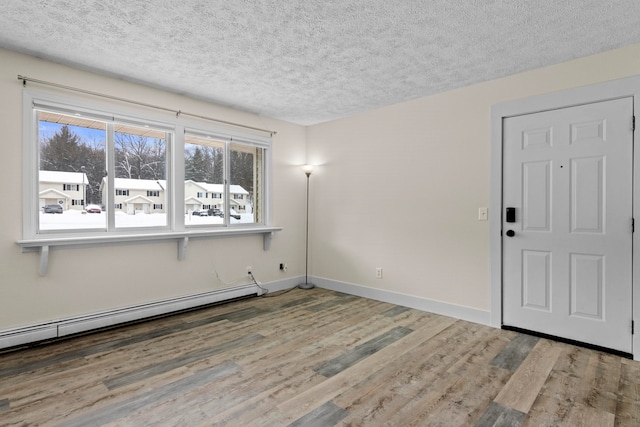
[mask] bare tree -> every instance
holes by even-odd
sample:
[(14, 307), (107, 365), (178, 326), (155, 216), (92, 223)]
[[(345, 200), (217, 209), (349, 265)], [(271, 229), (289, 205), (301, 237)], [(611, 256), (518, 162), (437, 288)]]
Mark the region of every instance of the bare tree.
[(165, 179), (166, 173), (166, 144), (164, 139), (154, 138), (125, 133), (115, 132), (115, 161), (116, 177), (121, 178), (144, 179)]

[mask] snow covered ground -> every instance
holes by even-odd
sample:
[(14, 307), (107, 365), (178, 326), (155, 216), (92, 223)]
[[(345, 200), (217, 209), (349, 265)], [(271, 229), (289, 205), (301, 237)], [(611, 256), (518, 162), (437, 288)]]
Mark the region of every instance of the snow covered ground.
[[(51, 214), (40, 212), (39, 216), (40, 226), (40, 230), (89, 229), (102, 229), (106, 228), (106, 213), (83, 213), (79, 211), (69, 210), (61, 214)], [(116, 212), (115, 219), (115, 227), (126, 228), (153, 227), (161, 227), (167, 225), (167, 216), (163, 213), (146, 214), (142, 213), (137, 213), (134, 215), (129, 215), (123, 212)], [(215, 216), (210, 216), (204, 217), (185, 214), (185, 225), (190, 226), (223, 224), (223, 218)], [(231, 224), (246, 223), (253, 223), (253, 213), (242, 214), (240, 219), (231, 218)]]

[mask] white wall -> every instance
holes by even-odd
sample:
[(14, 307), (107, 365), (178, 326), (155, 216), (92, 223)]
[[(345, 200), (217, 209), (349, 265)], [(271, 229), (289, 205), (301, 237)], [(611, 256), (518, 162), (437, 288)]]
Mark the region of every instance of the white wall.
[[(437, 301), (487, 312), (490, 306), (489, 259), (489, 223), (477, 221), (478, 207), (489, 207), (490, 137), (490, 113), (492, 104), (629, 76), (640, 74), (640, 44), (625, 48), (380, 109), (344, 119), (309, 127), (307, 132), (309, 162), (320, 165), (311, 177), (312, 227), (311, 231), (310, 274), (317, 278), (368, 287), (373, 293), (380, 291), (396, 292), (429, 301)], [(383, 279), (375, 279), (375, 267), (384, 268)]]
[[(304, 275), (304, 219), (299, 213), (304, 207), (305, 177), (298, 166), (306, 161), (305, 127), (265, 118), (202, 102), (174, 94), (74, 69), (6, 50), (0, 50), (0, 119), (2, 154), (0, 158), (0, 268), (0, 330), (30, 325), (68, 317), (199, 293), (228, 287), (213, 274), (214, 266), (223, 280), (228, 282), (243, 278), (247, 266), (252, 266), (256, 278), (263, 282), (272, 282)], [(35, 253), (22, 253), (16, 242), (22, 238), (22, 83), (17, 78), (18, 74), (44, 80), (257, 127), (277, 130), (273, 143), (273, 225), (284, 227), (284, 231), (275, 234), (269, 251), (263, 251), (262, 237), (254, 236), (193, 240), (189, 242), (186, 259), (178, 262), (175, 242), (148, 243), (74, 249), (53, 249), (50, 255), (48, 274), (44, 277), (38, 276), (39, 256)], [(288, 262), (289, 270), (285, 273), (279, 272), (279, 262)], [(28, 89), (47, 91), (47, 87), (29, 83)]]

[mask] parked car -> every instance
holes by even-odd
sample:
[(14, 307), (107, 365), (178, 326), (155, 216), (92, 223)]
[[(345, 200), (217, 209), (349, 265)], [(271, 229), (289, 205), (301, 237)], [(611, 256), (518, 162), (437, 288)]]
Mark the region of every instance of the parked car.
[(57, 213), (61, 214), (63, 213), (63, 209), (61, 205), (56, 204), (53, 204), (49, 205), (45, 205), (43, 209), (44, 213)]
[(208, 215), (207, 211), (196, 210), (192, 212), (193, 217), (194, 216), (208, 216)]
[(101, 207), (97, 205), (93, 204), (88, 204), (85, 209), (87, 213), (101, 213), (102, 211)]
[[(207, 211), (202, 211), (200, 212), (204, 212), (208, 215), (200, 215), (203, 216), (218, 216), (222, 218), (224, 218), (224, 214), (220, 209), (214, 208), (215, 209), (210, 209)], [(231, 213), (230, 217), (237, 219), (238, 221), (241, 217), (240, 215)]]

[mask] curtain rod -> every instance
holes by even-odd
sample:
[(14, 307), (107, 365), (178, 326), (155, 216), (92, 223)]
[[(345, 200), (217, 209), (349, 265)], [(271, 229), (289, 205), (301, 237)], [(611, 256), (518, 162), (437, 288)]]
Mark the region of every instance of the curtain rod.
[(21, 75), (17, 75), (18, 80), (23, 80), (23, 86), (26, 86), (27, 81), (31, 82), (51, 86), (68, 90), (105, 98), (118, 101), (137, 105), (149, 108), (175, 113), (177, 117), (184, 115), (197, 118), (232, 126), (268, 133), (272, 136), (277, 133), (276, 131), (254, 127), (237, 123), (209, 117), (190, 113), (179, 110), (175, 110), (164, 107), (154, 105), (100, 93), (64, 85), (36, 79)]

